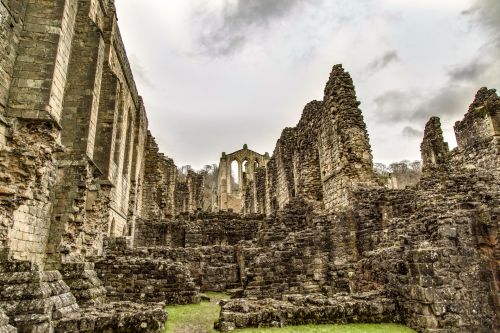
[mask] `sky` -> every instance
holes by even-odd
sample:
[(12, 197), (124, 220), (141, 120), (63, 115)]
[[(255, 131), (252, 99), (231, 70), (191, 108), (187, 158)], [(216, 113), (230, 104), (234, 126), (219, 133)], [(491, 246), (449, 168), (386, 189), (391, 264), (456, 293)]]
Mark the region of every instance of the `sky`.
[(143, 96), (151, 130), (163, 152), (174, 160), (178, 166), (190, 164), (197, 170), (207, 164), (218, 163), (222, 152), (230, 153), (242, 148), (243, 144), (260, 153), (272, 152), (283, 128), (296, 126), (304, 106), (311, 100), (323, 100), (323, 90), (333, 65), (341, 63), (352, 76), (368, 130), (375, 162), (387, 163), (404, 160), (420, 159), (419, 147), (425, 124), (431, 116), (440, 116), (445, 138), (452, 148), (456, 145), (452, 125), (462, 118), (479, 87), (500, 88), (500, 0), (196, 0), (116, 0), (119, 25), (139, 92)]

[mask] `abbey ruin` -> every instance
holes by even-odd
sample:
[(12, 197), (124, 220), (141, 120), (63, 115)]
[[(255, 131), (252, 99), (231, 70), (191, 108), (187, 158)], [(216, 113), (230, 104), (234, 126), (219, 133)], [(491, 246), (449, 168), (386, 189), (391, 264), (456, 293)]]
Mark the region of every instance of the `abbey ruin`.
[[(308, 102), (296, 127), (284, 129), (271, 156), (259, 154), (245, 148), (232, 154), (222, 154), (218, 178), (217, 211), (203, 212), (203, 176), (191, 170), (182, 178), (174, 161), (162, 153), (148, 129), (147, 113), (135, 83), (120, 34), (113, 0), (0, 0), (0, 332), (160, 332), (168, 319), (163, 304), (199, 303), (202, 291), (228, 291), (233, 297), (223, 303), (217, 329), (224, 332), (243, 327), (278, 326), (306, 323), (398, 322), (425, 333), (499, 332), (500, 246), (497, 239), (500, 214), (500, 98), (494, 90), (481, 88), (463, 118), (454, 125), (458, 147), (450, 151), (443, 139), (439, 117), (429, 119), (421, 145), (423, 175), (418, 185), (398, 190), (385, 188), (375, 175), (369, 138), (351, 77), (339, 64), (333, 67), (324, 91), (324, 100)], [(230, 164), (235, 160), (240, 164), (238, 190), (231, 185)]]

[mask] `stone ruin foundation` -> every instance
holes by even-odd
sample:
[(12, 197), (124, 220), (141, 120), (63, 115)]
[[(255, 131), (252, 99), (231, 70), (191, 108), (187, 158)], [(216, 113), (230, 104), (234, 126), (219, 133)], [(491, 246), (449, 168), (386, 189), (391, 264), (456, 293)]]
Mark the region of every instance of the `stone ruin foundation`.
[[(324, 100), (307, 103), (298, 125), (284, 130), (271, 157), (245, 149), (221, 157), (217, 212), (203, 212), (204, 176), (191, 171), (181, 178), (173, 160), (162, 154), (149, 130), (145, 106), (137, 91), (117, 23), (113, 0), (70, 0), (50, 1), (0, 0), (0, 284), (0, 332), (161, 332), (167, 317), (163, 305), (198, 303), (202, 291), (227, 291), (233, 298), (223, 302), (217, 327), (221, 332), (243, 327), (278, 326), (307, 323), (398, 322), (422, 332), (499, 332), (499, 260), (498, 225), (500, 213), (500, 99), (494, 90), (480, 89), (463, 119), (454, 124), (458, 147), (450, 151), (443, 139), (439, 117), (428, 121), (422, 143), (423, 176), (416, 186), (396, 190), (383, 187), (374, 173), (369, 138), (350, 75), (339, 65), (333, 67), (324, 92)], [(250, 162), (237, 194), (232, 193), (227, 165), (233, 160)]]

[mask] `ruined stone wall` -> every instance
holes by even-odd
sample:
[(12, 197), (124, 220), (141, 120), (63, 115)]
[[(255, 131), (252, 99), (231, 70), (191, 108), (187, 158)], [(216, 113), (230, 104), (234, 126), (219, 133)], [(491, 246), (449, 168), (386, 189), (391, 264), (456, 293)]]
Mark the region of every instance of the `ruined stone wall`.
[(177, 208), (174, 195), (176, 191), (178, 173), (177, 168), (173, 161), (159, 152), (158, 146), (150, 133), (148, 133), (145, 156), (145, 164), (142, 204), (143, 202), (142, 217), (146, 219), (156, 219), (175, 215)]
[[(255, 196), (255, 191), (254, 186), (258, 169), (266, 166), (269, 160), (268, 152), (263, 155), (249, 149), (246, 143), (242, 149), (230, 154), (222, 153), (218, 170), (218, 201), (217, 203), (219, 211), (226, 211), (231, 210), (235, 212), (257, 213), (257, 203), (244, 194), (248, 192), (251, 196)], [(231, 164), (236, 161), (238, 167), (237, 174), (232, 175)], [(233, 188), (233, 182), (238, 183), (238, 188)]]
[(189, 170), (186, 178), (186, 182), (188, 197), (188, 205), (187, 210), (181, 211), (184, 212), (193, 213), (203, 208), (203, 203), (204, 179), (203, 175), (198, 174), (191, 170)]
[(44, 261), (50, 225), (50, 213), (52, 206), (50, 190), (54, 184), (55, 174), (55, 161), (52, 156), (53, 152), (59, 150), (55, 139), (58, 130), (50, 123), (42, 123), (36, 124), (18, 121), (15, 129), (8, 141), (9, 146), (0, 152), (0, 162), (5, 168), (2, 174), (1, 216), (2, 224), (0, 231), (1, 242), (0, 246), (14, 258), (28, 260), (40, 263)]
[(323, 101), (314, 101), (305, 106), (302, 117), (296, 127), (283, 130), (272, 157), (267, 166), (266, 197), (266, 214), (270, 214), (285, 207), (292, 198), (298, 197), (306, 199), (319, 210), (337, 211), (349, 208), (351, 191), (358, 185), (376, 185), (376, 177), (374, 173), (370, 146), (366, 129), (356, 96), (353, 84), (349, 74), (345, 72), (341, 66), (337, 65), (333, 67), (329, 80), (325, 88), (325, 96)]
[[(77, 303), (67, 303), (76, 295), (87, 312), (87, 302), (81, 295), (94, 295), (95, 301), (104, 299), (91, 267), (82, 262), (93, 256), (101, 254), (104, 235), (119, 236), (132, 233), (135, 219), (142, 214), (142, 180), (144, 176), (144, 149), (148, 125), (143, 103), (137, 91), (117, 24), (114, 3), (109, 1), (91, 0), (34, 1), (1, 0), (0, 8), (0, 166), (0, 260), (7, 265), (1, 287), (23, 288), (21, 283), (7, 277), (17, 273), (26, 281), (44, 270), (50, 271), (47, 276), (38, 274), (44, 282), (35, 281), (23, 297), (6, 296), (0, 301), (8, 316), (22, 329), (65, 331), (69, 326), (76, 332), (82, 323)], [(108, 307), (108, 329), (120, 324), (123, 318), (130, 318), (132, 327), (140, 318), (133, 318), (122, 306)], [(155, 321), (156, 329), (162, 328), (154, 318), (164, 318), (164, 314), (139, 308), (144, 311), (144, 320), (151, 329), (149, 320)], [(63, 303), (57, 293), (45, 300), (45, 281), (59, 286)], [(99, 317), (104, 315), (95, 311), (88, 313), (89, 324), (99, 330)], [(39, 304), (43, 309), (23, 307), (24, 301)], [(39, 326), (30, 320), (31, 315), (44, 317)]]
[(257, 216), (250, 216), (244, 219), (237, 215), (228, 213), (222, 214), (219, 213), (215, 214), (202, 214), (190, 216), (169, 220), (138, 220), (135, 236), (135, 245), (138, 247), (150, 247), (163, 246), (175, 248), (176, 247), (190, 247), (223, 245), (234, 245), (243, 240), (251, 240), (255, 238), (260, 224), (263, 221)]
[(189, 273), (197, 287), (202, 291), (224, 291), (236, 288), (241, 288), (240, 270), (238, 264), (236, 247), (229, 245), (216, 245), (212, 246), (202, 246), (191, 248), (149, 248), (147, 251), (148, 255), (155, 258), (165, 258), (184, 265), (189, 271)]
[[(58, 138), (58, 122), (61, 114), (62, 88), (65, 83), (68, 60), (63, 57), (70, 49), (76, 6), (71, 2), (32, 4), (28, 5), (27, 1), (4, 1), (0, 4), (1, 10), (2, 33), (1, 74), (2, 72), (0, 110), (1, 124), (1, 162), (5, 171), (2, 176), (2, 186), (4, 194), (2, 198), (2, 223), (0, 252), (7, 251), (16, 258), (31, 260), (39, 263), (43, 263), (49, 228), (50, 212), (52, 205), (50, 201), (50, 190), (54, 183), (55, 169), (56, 165), (52, 154), (59, 149)], [(40, 46), (36, 49), (29, 46), (35, 40)], [(54, 67), (54, 59), (59, 60)], [(38, 12), (45, 6), (43, 13)]]
[(452, 152), (455, 160), (460, 160), (464, 163), (481, 167), (486, 169), (490, 168), (495, 170), (498, 165), (499, 159), (498, 141), (500, 140), (500, 118), (499, 114), (500, 106), (500, 99), (494, 89), (481, 88), (477, 93), (474, 101), (470, 106), (468, 111), (465, 115), (463, 120), (455, 123), (455, 130), (458, 146), (456, 150)]
[[(169, 304), (188, 304), (200, 302), (199, 289), (194, 282), (187, 267), (179, 261), (173, 261), (167, 257), (153, 256), (146, 251), (135, 251), (130, 248), (124, 238), (109, 239), (110, 244), (105, 250), (104, 256), (95, 262), (97, 275), (107, 290), (107, 295), (109, 299), (117, 301), (162, 302)], [(125, 279), (123, 275), (124, 271), (128, 272)]]
[[(142, 103), (137, 94), (116, 22), (114, 7), (107, 7), (103, 1), (80, 1), (78, 5), (70, 60), (61, 119), (61, 139), (64, 149), (58, 156), (58, 172), (54, 190), (56, 198), (52, 215), (50, 238), (47, 248), (49, 264), (56, 265), (61, 261), (83, 260), (86, 255), (93, 255), (102, 244), (102, 234), (124, 235), (129, 232), (129, 215), (136, 216), (129, 209), (130, 196), (137, 196), (137, 182), (139, 174), (132, 175), (133, 162), (144, 157), (140, 154), (134, 155), (134, 146), (142, 150), (144, 142), (138, 139), (144, 135), (146, 121)], [(88, 90), (91, 94), (81, 94)]]
[[(262, 223), (255, 242), (243, 242), (238, 245), (238, 259), (243, 287), (242, 298), (229, 301), (223, 307), (218, 328), (229, 330), (235, 327), (267, 325), (272, 326), (297, 323), (350, 322), (360, 318), (375, 323), (383, 316), (385, 321), (402, 322), (422, 332), (491, 332), (499, 329), (498, 302), (499, 273), (498, 210), (500, 198), (499, 147), (498, 137), (490, 120), (498, 114), (500, 100), (494, 91), (481, 88), (464, 119), (455, 126), (460, 146), (450, 152), (443, 138), (439, 118), (433, 117), (426, 126), (422, 145), (423, 175), (417, 186), (401, 190), (391, 190), (378, 185), (372, 179), (367, 137), (356, 111), (353, 96), (347, 78), (339, 72), (341, 80), (331, 79), (326, 92), (333, 95), (332, 100), (343, 97), (331, 111), (343, 111), (330, 115), (335, 126), (328, 130), (320, 121), (318, 147), (321, 172), (338, 167), (335, 181), (322, 178), (322, 192), (313, 189), (312, 193), (324, 195), (323, 206), (296, 191), (297, 198), (288, 200), (284, 207), (279, 206), (279, 195), (287, 191), (285, 177), (287, 171), (277, 160), (286, 160), (286, 138), (297, 137), (297, 129), (287, 130), (278, 142), (278, 149), (267, 166), (266, 207), (275, 213)], [(293, 184), (300, 184), (300, 156), (292, 155)], [(320, 145), (329, 140), (337, 140), (329, 151)], [(324, 305), (315, 310), (313, 306), (304, 306), (309, 302)], [(337, 127), (342, 121), (352, 124), (341, 129)], [(337, 157), (343, 162), (350, 161), (352, 166), (338, 164)], [(326, 200), (336, 200), (334, 210)], [(296, 151), (300, 144), (289, 143)], [(377, 309), (367, 307), (378, 303)], [(347, 117), (342, 112), (355, 113)], [(313, 176), (311, 184), (318, 184)]]
[[(160, 220), (166, 218), (170, 218), (182, 213), (192, 213), (203, 208), (204, 176), (195, 172), (190, 169), (184, 178), (180, 176), (177, 167), (172, 160), (159, 151), (158, 145), (150, 133), (148, 133), (144, 158), (144, 172), (142, 178), (140, 174), (136, 175), (144, 180), (140, 185), (137, 178), (135, 185), (140, 186), (141, 196), (140, 202), (142, 205), (138, 208), (140, 212), (137, 216), (147, 220)], [(136, 198), (135, 194), (132, 198)]]

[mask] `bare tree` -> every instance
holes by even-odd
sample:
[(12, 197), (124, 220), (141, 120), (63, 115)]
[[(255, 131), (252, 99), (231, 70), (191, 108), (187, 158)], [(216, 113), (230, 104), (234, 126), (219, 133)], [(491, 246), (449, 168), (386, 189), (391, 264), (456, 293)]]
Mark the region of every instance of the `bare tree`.
[(408, 186), (412, 186), (416, 185), (419, 181), (421, 176), (422, 170), (422, 166), (421, 161), (416, 161), (402, 160), (404, 161), (396, 162), (392, 163), (388, 166), (382, 163), (374, 163), (374, 169), (380, 180), (387, 186), (391, 188), (398, 189), (402, 189)]

